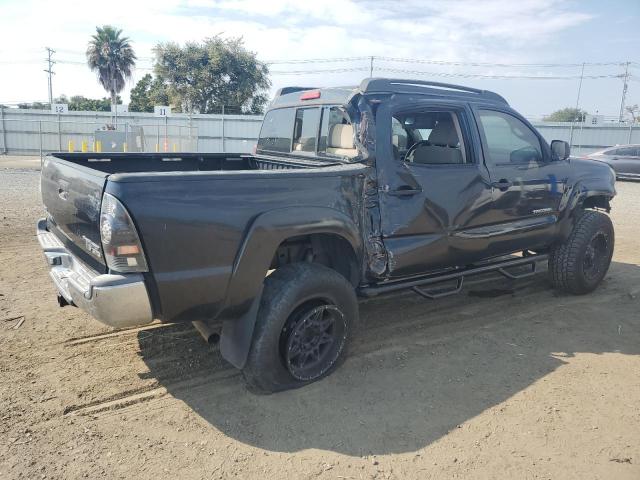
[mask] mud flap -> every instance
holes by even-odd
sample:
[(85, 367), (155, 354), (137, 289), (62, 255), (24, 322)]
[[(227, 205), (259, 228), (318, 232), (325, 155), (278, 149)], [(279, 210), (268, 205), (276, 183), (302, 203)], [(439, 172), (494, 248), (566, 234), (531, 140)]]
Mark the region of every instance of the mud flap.
[(239, 318), (229, 319), (223, 321), (220, 343), (220, 349), (222, 357), (236, 368), (241, 369), (245, 366), (251, 346), (252, 338), (255, 326), (262, 293), (262, 287), (253, 300), (251, 306), (247, 312)]

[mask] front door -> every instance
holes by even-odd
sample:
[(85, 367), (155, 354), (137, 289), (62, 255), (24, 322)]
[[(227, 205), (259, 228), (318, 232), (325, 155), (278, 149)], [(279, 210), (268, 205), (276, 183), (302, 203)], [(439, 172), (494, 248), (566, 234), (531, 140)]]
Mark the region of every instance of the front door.
[(421, 274), (455, 266), (465, 266), (484, 257), (489, 240), (473, 233), (491, 222), (493, 200), (491, 180), (475, 145), (479, 145), (479, 135), (472, 122), (472, 112), (466, 104), (458, 103), (423, 106), (418, 101), (407, 105), (399, 105), (394, 108), (384, 103), (377, 111), (377, 159), (383, 241), (389, 255), (388, 272), (391, 279)]
[(474, 110), (481, 137), (485, 163), (489, 171), (493, 194), (493, 225), (490, 232), (492, 236), (491, 252), (498, 254), (545, 246), (553, 236), (557, 225), (560, 203), (565, 189), (568, 161), (552, 160), (549, 147), (541, 136), (521, 118), (511, 111), (492, 107), (480, 108)]

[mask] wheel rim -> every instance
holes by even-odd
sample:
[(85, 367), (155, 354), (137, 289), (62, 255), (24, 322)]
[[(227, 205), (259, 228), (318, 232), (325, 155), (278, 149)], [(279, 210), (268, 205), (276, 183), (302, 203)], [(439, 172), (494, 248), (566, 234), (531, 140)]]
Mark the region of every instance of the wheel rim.
[(342, 350), (346, 336), (346, 327), (343, 314), (336, 305), (322, 305), (311, 308), (304, 308), (295, 315), (284, 330), (282, 335), (285, 365), (293, 377), (300, 380), (312, 380), (324, 374), (337, 360)]
[(608, 260), (609, 240), (607, 235), (603, 232), (598, 232), (593, 235), (586, 248), (583, 260), (583, 273), (590, 282), (597, 278), (605, 271)]

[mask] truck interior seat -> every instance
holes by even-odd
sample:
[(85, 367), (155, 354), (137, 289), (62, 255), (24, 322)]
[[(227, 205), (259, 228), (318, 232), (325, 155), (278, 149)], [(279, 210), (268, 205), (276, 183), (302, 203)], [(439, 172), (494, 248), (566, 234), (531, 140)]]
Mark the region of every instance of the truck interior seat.
[(464, 163), (463, 156), (460, 147), (460, 142), (456, 127), (450, 115), (439, 120), (429, 135), (428, 142), (417, 147), (413, 155), (413, 162), (421, 164), (460, 164)]
[(353, 126), (349, 124), (336, 124), (331, 127), (329, 131), (327, 153), (352, 158), (357, 156), (357, 150), (354, 145), (353, 134), (354, 136)]

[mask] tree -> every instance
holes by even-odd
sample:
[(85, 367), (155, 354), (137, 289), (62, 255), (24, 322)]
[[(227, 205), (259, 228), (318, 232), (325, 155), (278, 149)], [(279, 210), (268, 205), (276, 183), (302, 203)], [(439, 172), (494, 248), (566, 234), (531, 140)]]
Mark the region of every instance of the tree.
[(170, 105), (171, 103), (167, 89), (163, 82), (158, 78), (153, 78), (151, 74), (146, 74), (135, 86), (131, 91), (130, 96), (129, 111), (142, 112), (154, 112), (154, 105)]
[(584, 110), (578, 109), (571, 107), (568, 107), (558, 110), (543, 118), (544, 121), (551, 122), (582, 122), (588, 113)]
[(123, 90), (126, 80), (132, 79), (132, 69), (135, 65), (136, 57), (128, 37), (121, 37), (122, 30), (106, 25), (102, 27), (96, 27), (96, 34), (91, 37), (86, 53), (89, 68), (97, 74), (98, 81), (110, 95), (112, 106), (117, 103), (117, 94)]
[(267, 66), (257, 60), (255, 54), (245, 49), (242, 38), (224, 39), (216, 35), (201, 42), (188, 42), (182, 47), (175, 43), (158, 44), (155, 49), (156, 61), (155, 72), (160, 81), (167, 85), (170, 97), (181, 106), (184, 112), (207, 113), (220, 112), (223, 105), (227, 113), (261, 113), (268, 100), (265, 92), (270, 86)]
[(18, 106), (19, 109), (33, 109), (46, 110), (50, 110), (51, 107), (49, 103), (38, 102), (35, 102), (31, 103), (19, 103)]
[[(63, 95), (54, 101), (57, 103), (67, 103), (70, 111), (98, 111), (107, 112), (111, 111), (111, 100), (107, 97), (100, 99), (93, 99), (87, 98), (81, 95), (74, 95), (67, 99), (67, 97)], [(121, 96), (116, 96), (116, 104), (122, 104)]]
[(631, 116), (632, 122), (639, 122), (640, 120), (640, 108), (638, 104), (634, 104), (634, 105), (627, 106), (625, 109), (627, 113)]

